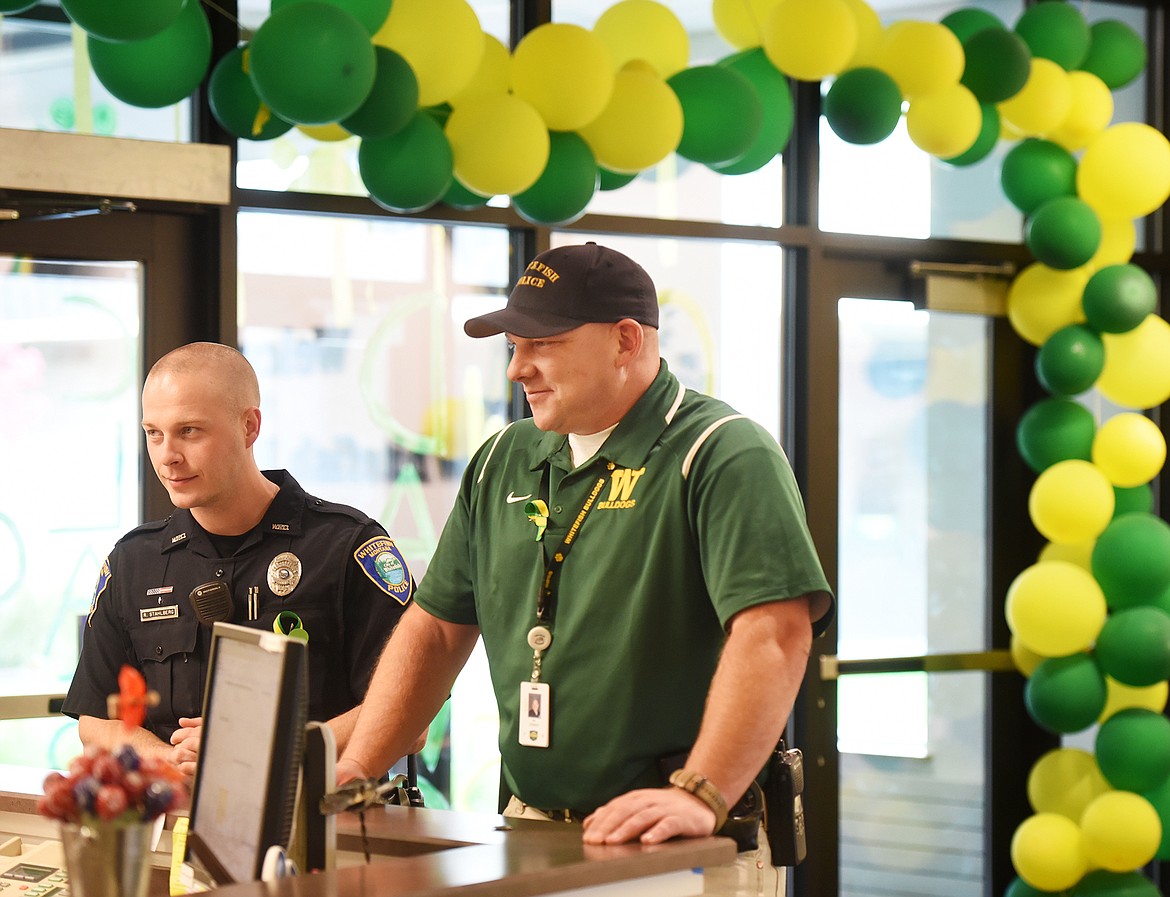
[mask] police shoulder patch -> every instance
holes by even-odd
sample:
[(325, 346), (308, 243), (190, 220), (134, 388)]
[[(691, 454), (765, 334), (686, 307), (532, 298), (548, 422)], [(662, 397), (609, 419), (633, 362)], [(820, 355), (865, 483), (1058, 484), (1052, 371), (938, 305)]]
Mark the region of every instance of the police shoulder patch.
[(386, 535), (367, 540), (354, 553), (354, 557), (366, 575), (383, 591), (404, 606), (409, 602), (413, 591), (413, 580), (405, 560), (393, 540)]
[(97, 609), (99, 597), (107, 587), (112, 577), (108, 557), (103, 560), (87, 617), (87, 625), (92, 626), (92, 618)]

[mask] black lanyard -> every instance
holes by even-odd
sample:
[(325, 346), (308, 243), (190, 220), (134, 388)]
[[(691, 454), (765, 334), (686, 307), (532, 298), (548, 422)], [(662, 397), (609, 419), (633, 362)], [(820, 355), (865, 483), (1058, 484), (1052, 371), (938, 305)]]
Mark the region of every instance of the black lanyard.
[(551, 622), (554, 611), (559, 580), (563, 565), (589, 513), (595, 505), (597, 499), (607, 480), (606, 476), (600, 476), (594, 486), (558, 548), (553, 553), (547, 564), (541, 587), (538, 595), (536, 616), (539, 624), (548, 626)]

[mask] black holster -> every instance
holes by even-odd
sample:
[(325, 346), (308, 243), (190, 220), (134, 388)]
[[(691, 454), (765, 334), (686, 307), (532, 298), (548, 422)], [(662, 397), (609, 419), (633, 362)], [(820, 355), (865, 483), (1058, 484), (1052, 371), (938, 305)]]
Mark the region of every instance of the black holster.
[(780, 744), (773, 752), (765, 769), (766, 777), (764, 781), (765, 827), (771, 853), (771, 861), (774, 866), (794, 866), (803, 861), (807, 854), (802, 797), (804, 786), (803, 760), (800, 749), (786, 749), (782, 740)]

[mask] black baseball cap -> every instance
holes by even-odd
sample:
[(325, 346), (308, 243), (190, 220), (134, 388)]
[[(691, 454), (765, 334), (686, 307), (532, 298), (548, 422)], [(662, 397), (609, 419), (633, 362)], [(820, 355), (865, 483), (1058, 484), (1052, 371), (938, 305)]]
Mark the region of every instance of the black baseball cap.
[(548, 250), (531, 261), (511, 292), (505, 308), (467, 320), (463, 328), (470, 337), (487, 337), (507, 331), (523, 338), (540, 338), (555, 335), (588, 323), (612, 323), (628, 318), (656, 328), (660, 325), (656, 288), (643, 267), (621, 253), (591, 241), (582, 245), (569, 245)]

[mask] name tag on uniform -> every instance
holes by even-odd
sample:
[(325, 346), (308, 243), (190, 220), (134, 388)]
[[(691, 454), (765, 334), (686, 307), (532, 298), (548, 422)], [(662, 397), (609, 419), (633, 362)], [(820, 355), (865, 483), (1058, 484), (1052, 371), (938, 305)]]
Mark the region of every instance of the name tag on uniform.
[(550, 692), (548, 683), (526, 681), (520, 684), (520, 708), (518, 729), (519, 743), (526, 746), (544, 748), (549, 747), (549, 737), (551, 713)]
[(140, 621), (144, 622), (169, 619), (175, 619), (179, 617), (179, 607), (176, 605), (171, 605), (152, 608), (140, 609)]

